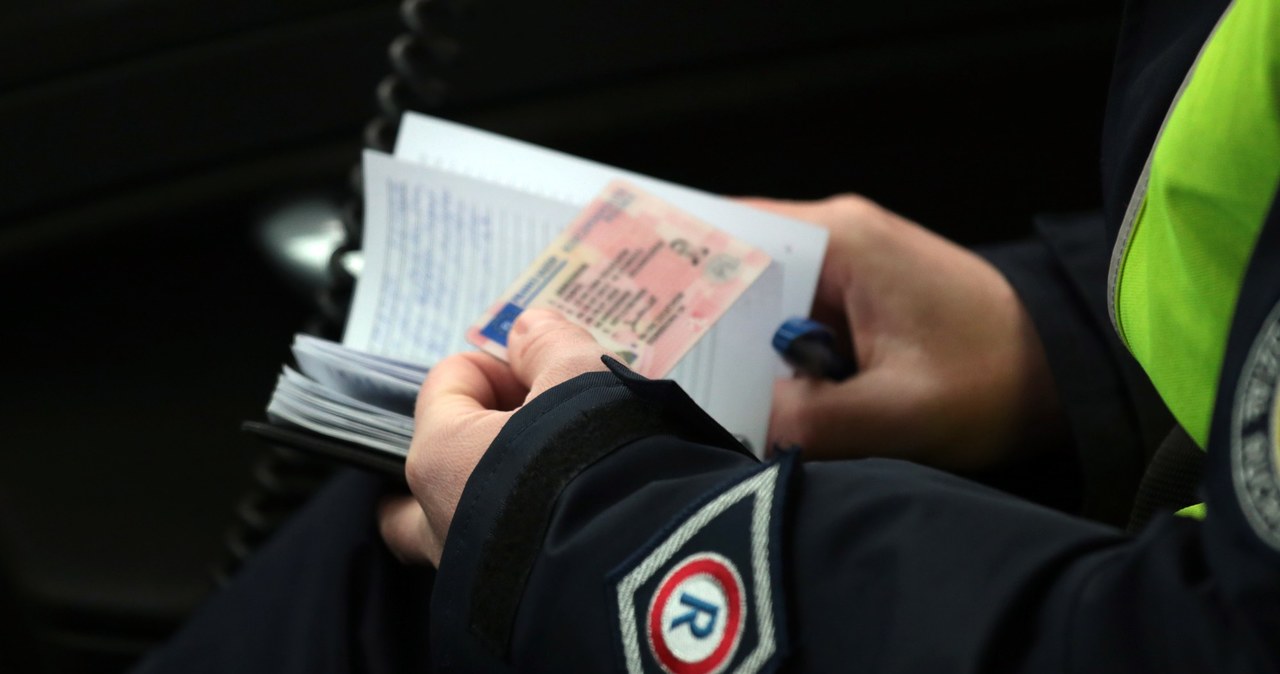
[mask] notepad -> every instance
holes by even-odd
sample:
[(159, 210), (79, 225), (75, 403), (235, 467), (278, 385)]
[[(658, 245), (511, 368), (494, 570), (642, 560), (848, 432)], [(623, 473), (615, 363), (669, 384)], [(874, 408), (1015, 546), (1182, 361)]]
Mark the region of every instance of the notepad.
[(826, 231), (812, 225), (753, 209), (726, 199), (412, 112), (404, 118), (395, 156), (367, 150), (363, 159), (365, 192), (364, 261), (341, 345), (300, 336), (293, 347), (298, 368), (283, 371), (268, 411), (271, 419), (393, 455), (406, 453), (412, 429), (412, 393), (431, 365), (452, 354), (474, 349), (466, 340), (467, 328), (604, 185), (621, 177), (768, 253), (773, 262), (668, 375), (715, 419), (759, 454), (764, 450), (773, 380), (780, 367), (769, 341), (784, 317), (808, 313), (826, 243)]

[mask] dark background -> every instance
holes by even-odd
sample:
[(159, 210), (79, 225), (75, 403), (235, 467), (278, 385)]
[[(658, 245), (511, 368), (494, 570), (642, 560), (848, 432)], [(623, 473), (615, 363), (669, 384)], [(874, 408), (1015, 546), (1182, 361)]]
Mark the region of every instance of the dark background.
[(240, 419), (259, 418), (292, 333), (317, 314), (315, 300), (286, 288), (254, 243), (260, 214), (265, 206), (314, 191), (345, 202), (360, 146), (390, 142), (398, 109), (412, 107), (713, 192), (806, 198), (856, 190), (968, 244), (1025, 234), (1033, 212), (1090, 209), (1097, 205), (1096, 150), (1119, 9), (1117, 3), (1089, 1), (725, 2), (405, 2), (378, 0), (10, 0), (0, 10), (0, 293), (6, 312), (0, 422), (0, 671), (119, 671), (167, 632), (212, 588), (213, 571), (227, 565), (227, 532), (265, 450), (237, 430)]

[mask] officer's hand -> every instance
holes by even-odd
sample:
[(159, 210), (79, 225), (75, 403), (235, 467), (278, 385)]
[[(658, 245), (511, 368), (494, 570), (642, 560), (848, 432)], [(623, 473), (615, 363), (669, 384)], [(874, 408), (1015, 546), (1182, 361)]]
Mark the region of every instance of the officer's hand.
[(816, 202), (789, 202), (760, 199), (744, 200), (750, 205), (825, 226), (831, 234), (813, 310), (813, 317), (851, 335), (860, 373), (844, 383), (798, 379), (781, 380), (776, 386), (770, 433), (770, 443), (799, 444), (811, 457), (828, 458), (873, 455), (898, 456), (954, 469), (974, 469), (990, 466), (1039, 431), (1056, 429), (1060, 414), (1040, 339), (1014, 291), (1000, 273), (982, 258), (863, 198), (845, 194)]
[(402, 561), (438, 564), (453, 515), (469, 476), (504, 424), (519, 407), (546, 390), (584, 372), (604, 369), (600, 356), (607, 352), (585, 331), (551, 312), (531, 310), (518, 317), (509, 336), (509, 366), (484, 353), (466, 353), (447, 358), (432, 369), (418, 396), (415, 417), (415, 432), (406, 465), (406, 477), (413, 497), (398, 497), (384, 502), (380, 514), (380, 529), (385, 542)]

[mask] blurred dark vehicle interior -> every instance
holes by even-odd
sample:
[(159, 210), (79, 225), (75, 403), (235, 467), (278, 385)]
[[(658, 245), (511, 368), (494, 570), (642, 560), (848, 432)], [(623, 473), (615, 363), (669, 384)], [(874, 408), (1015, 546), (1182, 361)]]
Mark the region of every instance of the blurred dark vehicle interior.
[(264, 210), (306, 195), (329, 201), (359, 223), (352, 185), (360, 146), (390, 147), (400, 109), (417, 109), (718, 193), (810, 198), (854, 189), (968, 244), (1025, 234), (1033, 212), (1091, 209), (1097, 205), (1096, 151), (1120, 3), (1075, 0), (868, 3), (670, 1), (641, 3), (391, 0), (10, 0), (0, 10), (0, 134), (4, 153), (0, 197), (0, 286), (7, 312), (0, 476), (0, 672), (120, 672), (173, 629), (254, 544), (233, 532), (266, 508), (245, 508), (255, 489), (281, 485), (263, 446), (238, 431), (240, 420), (259, 418), (293, 332), (336, 312), (333, 294), (288, 285), (256, 243)]

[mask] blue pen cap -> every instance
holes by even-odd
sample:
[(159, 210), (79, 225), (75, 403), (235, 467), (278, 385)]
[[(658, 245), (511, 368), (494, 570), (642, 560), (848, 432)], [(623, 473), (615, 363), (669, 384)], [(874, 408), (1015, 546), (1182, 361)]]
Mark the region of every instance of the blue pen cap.
[(793, 318), (784, 322), (776, 331), (772, 339), (772, 345), (776, 352), (800, 374), (840, 381), (853, 375), (856, 371), (856, 365), (836, 352), (833, 347), (835, 335), (831, 329), (822, 323), (806, 318)]
[(833, 334), (830, 328), (819, 322), (805, 318), (791, 318), (782, 323), (775, 333), (772, 339), (772, 345), (775, 351), (785, 357), (798, 339), (818, 339), (829, 344), (833, 341)]

